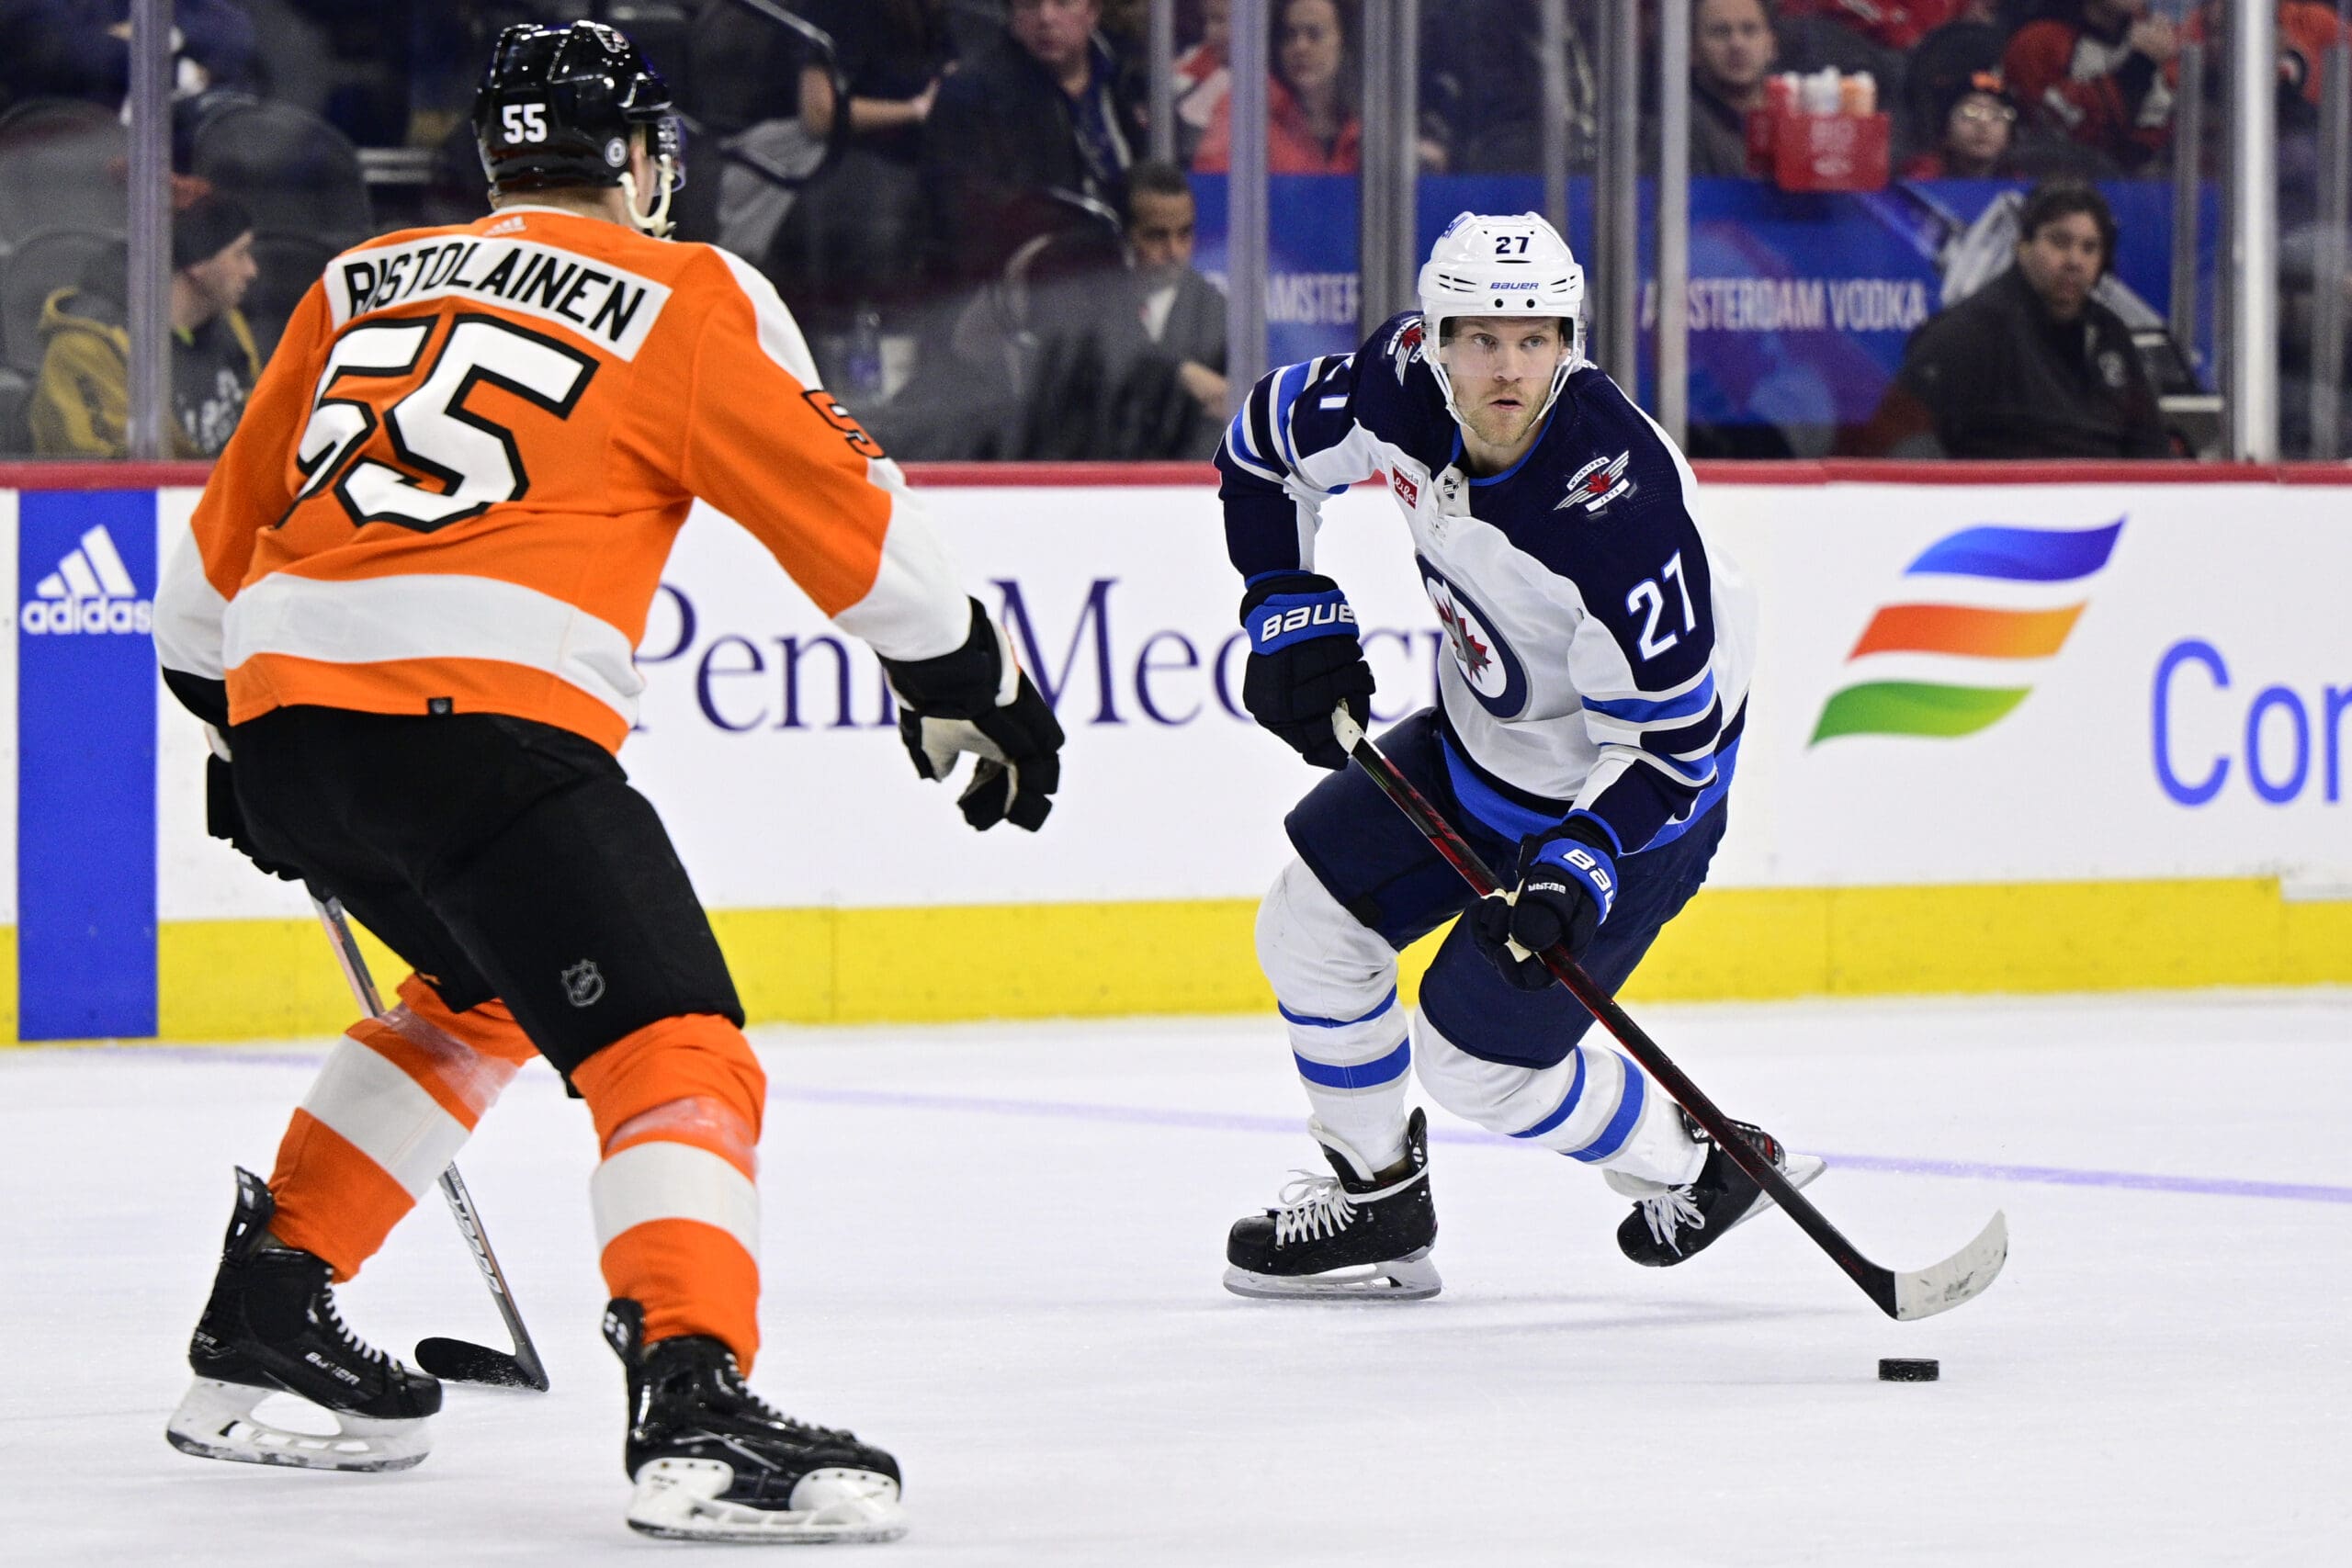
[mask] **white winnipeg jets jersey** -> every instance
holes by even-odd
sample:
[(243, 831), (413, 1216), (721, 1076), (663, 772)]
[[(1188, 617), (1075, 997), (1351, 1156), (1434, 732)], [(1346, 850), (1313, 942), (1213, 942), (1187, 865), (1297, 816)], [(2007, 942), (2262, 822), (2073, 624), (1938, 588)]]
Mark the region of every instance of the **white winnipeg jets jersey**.
[(1669, 840), (1722, 798), (1736, 762), (1755, 650), (1754, 596), (1736, 568), (1700, 524), (1694, 475), (1672, 443), (1601, 370), (1587, 367), (1570, 376), (1532, 450), (1508, 472), (1476, 479), (1464, 468), (1458, 428), (1426, 362), (1418, 313), (1386, 322), (1356, 355), (1285, 367), (1256, 384), (1217, 454), (1230, 556), (1246, 579), (1310, 570), (1324, 498), (1383, 472), (1402, 512), (1423, 581), (1451, 646), (1440, 671), (1440, 705), (1450, 765), (1465, 807), (1513, 835), (1579, 811), (1600, 819), (1627, 853)]

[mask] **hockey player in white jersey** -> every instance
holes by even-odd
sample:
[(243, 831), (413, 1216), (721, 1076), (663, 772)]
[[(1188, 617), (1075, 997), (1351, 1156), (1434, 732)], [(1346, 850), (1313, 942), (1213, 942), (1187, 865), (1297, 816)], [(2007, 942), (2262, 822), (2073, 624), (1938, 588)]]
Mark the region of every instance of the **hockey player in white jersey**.
[[(1760, 1190), (1624, 1056), (1583, 1041), (1591, 1019), (1529, 952), (1563, 941), (1605, 989), (1621, 987), (1659, 931), (1700, 886), (1724, 829), (1756, 643), (1753, 595), (1700, 522), (1696, 480), (1677, 447), (1583, 352), (1583, 274), (1565, 243), (1542, 218), (1460, 215), (1439, 240), (1418, 281), (1420, 309), (1384, 323), (1356, 354), (1279, 368), (1252, 389), (1217, 455), (1229, 555), (1246, 581), (1240, 619), (1250, 639), (1244, 702), (1258, 722), (1333, 773), (1285, 820), (1296, 855), (1265, 896), (1256, 936), (1313, 1112), (1308, 1127), (1335, 1174), (1293, 1182), (1272, 1208), (1233, 1225), (1226, 1285), (1244, 1296), (1420, 1299), (1439, 1290), (1423, 1111), (1406, 1108), (1411, 1067), (1430, 1099), (1487, 1129), (1592, 1166), (1635, 1203), (1617, 1239), (1636, 1264), (1680, 1263), (1756, 1210)], [(1514, 887), (1481, 901), (1346, 756), (1330, 726), (1340, 702), (1364, 720), (1374, 687), (1341, 586), (1314, 569), (1323, 498), (1385, 472), (1452, 652), (1441, 660), (1439, 702), (1388, 731), (1382, 747)], [(1396, 953), (1451, 921), (1410, 1016), (1397, 1004)], [(1743, 1123), (1743, 1134), (1802, 1186), (1822, 1167)]]

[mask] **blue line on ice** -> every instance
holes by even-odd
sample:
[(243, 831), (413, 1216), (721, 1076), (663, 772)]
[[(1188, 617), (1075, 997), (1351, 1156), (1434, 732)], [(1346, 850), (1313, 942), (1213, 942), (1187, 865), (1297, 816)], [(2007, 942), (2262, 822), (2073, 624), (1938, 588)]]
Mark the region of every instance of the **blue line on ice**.
[[(1838, 1168), (1892, 1174), (2352, 1205), (2352, 1186), (1891, 1156), (1813, 1150)], [(1298, 1134), (1303, 1119), (1284, 1116), (894, 1090), (776, 1085), (771, 1081), (770, 1099), (794, 1101), (1238, 1132)], [(140, 1045), (130, 1047), (160, 1055), (252, 1066), (316, 1065), (320, 1054), (266, 1050), (224, 1052), (218, 1046)], [(1516, 1147), (1509, 1139), (1470, 1128), (1438, 1127), (1430, 1131), (1431, 1142)]]
[[(1835, 1168), (1897, 1174), (2333, 1203), (2352, 1204), (2352, 1187), (2314, 1184), (1847, 1154), (1815, 1150)], [(1297, 1134), (1303, 1119), (1294, 1117), (889, 1090), (770, 1085), (770, 1099), (870, 1107), (939, 1111), (1227, 1131)], [(1430, 1129), (1431, 1142), (1518, 1147), (1508, 1139), (1476, 1129), (1441, 1127)]]

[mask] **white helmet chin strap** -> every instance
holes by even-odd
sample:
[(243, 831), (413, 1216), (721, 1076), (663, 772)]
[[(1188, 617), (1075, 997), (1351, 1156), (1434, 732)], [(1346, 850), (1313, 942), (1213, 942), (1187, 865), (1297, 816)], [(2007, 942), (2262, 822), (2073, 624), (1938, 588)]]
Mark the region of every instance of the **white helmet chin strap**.
[(640, 231), (653, 238), (666, 238), (674, 231), (674, 223), (668, 218), (676, 184), (676, 168), (672, 156), (664, 152), (654, 163), (658, 196), (650, 209), (640, 207), (633, 175), (625, 168), (620, 175), (620, 183), (630, 221)]

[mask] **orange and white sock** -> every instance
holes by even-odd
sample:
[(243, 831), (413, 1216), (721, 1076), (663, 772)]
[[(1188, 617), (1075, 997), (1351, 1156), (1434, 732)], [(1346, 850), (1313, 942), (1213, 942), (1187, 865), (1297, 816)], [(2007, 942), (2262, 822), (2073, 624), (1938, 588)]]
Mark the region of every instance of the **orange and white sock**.
[(604, 1156), (592, 1179), (592, 1201), (605, 1277), (612, 1295), (635, 1300), (644, 1308), (646, 1340), (707, 1335), (727, 1344), (748, 1373), (757, 1350), (759, 1201), (756, 1182), (756, 1151), (765, 1095), (765, 1077), (740, 1030), (721, 1017), (698, 1015), (660, 1021), (589, 1056), (571, 1075), (593, 1114)]
[(277, 1208), (270, 1228), (279, 1240), (328, 1260), (337, 1280), (350, 1279), (438, 1178), (500, 1093), (535, 1050), (506, 1008), (494, 1001), (463, 1014), (451, 1012), (425, 982), (412, 975), (400, 988), (401, 1002), (384, 1018), (359, 1021), (336, 1043), (285, 1134), (269, 1185)]

